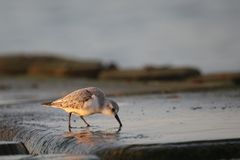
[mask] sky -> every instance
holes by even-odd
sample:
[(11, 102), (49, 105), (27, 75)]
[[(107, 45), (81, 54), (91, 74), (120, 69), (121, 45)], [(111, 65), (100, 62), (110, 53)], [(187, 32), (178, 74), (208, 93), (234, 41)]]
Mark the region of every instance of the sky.
[(20, 0), (0, 0), (0, 55), (13, 54), (17, 52), (25, 52), (29, 54), (33, 54), (41, 52), (48, 52), (53, 55), (76, 59), (88, 58), (95, 59), (99, 59), (105, 62), (115, 62), (120, 66), (125, 68), (130, 67), (140, 67), (150, 64), (156, 65), (195, 66), (199, 68), (204, 72), (240, 71), (240, 34), (239, 30), (240, 26), (240, 0), (173, 0), (169, 1), (163, 0), (126, 0), (116, 1), (104, 0), (100, 1), (96, 0), (89, 1), (75, 0)]

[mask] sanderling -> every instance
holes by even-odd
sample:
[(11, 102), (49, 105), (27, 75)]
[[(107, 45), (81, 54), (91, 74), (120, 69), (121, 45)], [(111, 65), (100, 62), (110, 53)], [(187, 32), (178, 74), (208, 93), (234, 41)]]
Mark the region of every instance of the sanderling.
[(104, 92), (98, 88), (94, 87), (87, 87), (89, 88), (85, 88), (74, 91), (65, 96), (61, 98), (51, 102), (43, 103), (43, 105), (52, 106), (50, 107), (58, 108), (62, 109), (69, 113), (68, 126), (70, 129), (71, 127), (71, 115), (74, 114), (79, 115), (80, 117), (88, 127), (90, 126), (83, 117), (86, 116), (91, 115), (97, 113), (101, 113), (107, 115), (111, 115), (115, 116), (116, 119), (119, 123), (121, 129), (122, 125), (122, 124), (117, 114), (119, 110), (119, 108), (118, 104), (114, 101), (106, 98)]

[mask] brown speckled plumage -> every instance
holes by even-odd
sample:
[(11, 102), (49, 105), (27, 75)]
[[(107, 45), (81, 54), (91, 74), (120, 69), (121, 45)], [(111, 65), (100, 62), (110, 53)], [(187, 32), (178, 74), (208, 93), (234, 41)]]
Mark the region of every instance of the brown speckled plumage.
[(105, 94), (99, 89), (95, 87), (87, 87), (89, 88), (80, 89), (70, 93), (62, 98), (56, 100), (50, 103), (51, 106), (54, 106), (58, 108), (74, 108), (79, 109), (83, 107), (85, 101), (90, 100), (88, 99), (92, 98), (92, 95), (96, 95), (99, 99), (99, 102), (100, 106), (104, 104), (105, 98)]

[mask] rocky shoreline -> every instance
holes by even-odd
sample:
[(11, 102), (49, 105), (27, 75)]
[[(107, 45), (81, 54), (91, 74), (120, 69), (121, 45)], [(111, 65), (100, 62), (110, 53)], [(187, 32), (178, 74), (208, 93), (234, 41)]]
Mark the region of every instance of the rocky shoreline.
[[(119, 68), (116, 64), (113, 63), (105, 64), (98, 60), (86, 60), (68, 59), (61, 57), (50, 56), (45, 53), (39, 53), (39, 56), (34, 56), (26, 55), (23, 53), (17, 53), (19, 54), (8, 56), (6, 53), (6, 56), (0, 56), (0, 75), (12, 76), (21, 75), (30, 76), (63, 77), (91, 78), (101, 80), (116, 80), (139, 81), (154, 81), (152, 80), (160, 81), (178, 81), (191, 79), (195, 79), (196, 82), (200, 82), (212, 80), (231, 80), (239, 82), (240, 72), (230, 73), (220, 73), (203, 75), (200, 70), (194, 67), (188, 67), (166, 66), (153, 66), (149, 65), (138, 69), (134, 68), (124, 69)], [(42, 54), (46, 56), (42, 56)]]

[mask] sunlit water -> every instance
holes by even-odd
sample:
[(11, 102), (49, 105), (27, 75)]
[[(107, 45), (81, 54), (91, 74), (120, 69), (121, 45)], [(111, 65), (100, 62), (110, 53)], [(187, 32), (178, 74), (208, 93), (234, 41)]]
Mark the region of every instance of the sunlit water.
[(240, 34), (239, 30), (240, 26), (240, 1), (234, 0), (203, 0), (199, 1), (185, 0), (184, 1), (174, 0), (170, 1), (158, 0), (110, 1), (106, 0), (100, 1), (52, 0), (54, 1), (43, 0), (39, 1), (23, 0), (4, 0), (0, 2), (0, 55), (4, 52), (21, 51), (42, 51), (53, 52), (53, 54), (73, 58), (96, 58), (107, 62), (114, 61), (123, 67), (137, 67), (149, 64), (157, 64), (164, 65), (168, 64), (179, 65), (194, 65), (206, 72), (219, 71), (234, 71), (239, 70), (240, 66), (239, 60), (240, 56), (239, 52), (240, 48)]
[(95, 153), (108, 147), (112, 148), (122, 146), (126, 148), (131, 145), (160, 144), (182, 142), (239, 138), (240, 128), (239, 129), (240, 107), (240, 94), (239, 89), (235, 90), (192, 93), (163, 94), (123, 97), (113, 98), (119, 103), (120, 109), (119, 115), (124, 127), (119, 132), (118, 123), (114, 117), (110, 117), (98, 114), (86, 117), (87, 122), (93, 126), (86, 129), (85, 125), (78, 116), (72, 116), (72, 125), (74, 128), (70, 132), (68, 129), (68, 114), (62, 110), (48, 107), (41, 106), (40, 103), (30, 103), (11, 105), (1, 105), (0, 124), (0, 132), (5, 134), (14, 133), (6, 136), (9, 137), (13, 136), (13, 140), (24, 142), (31, 154), (70, 153)]

